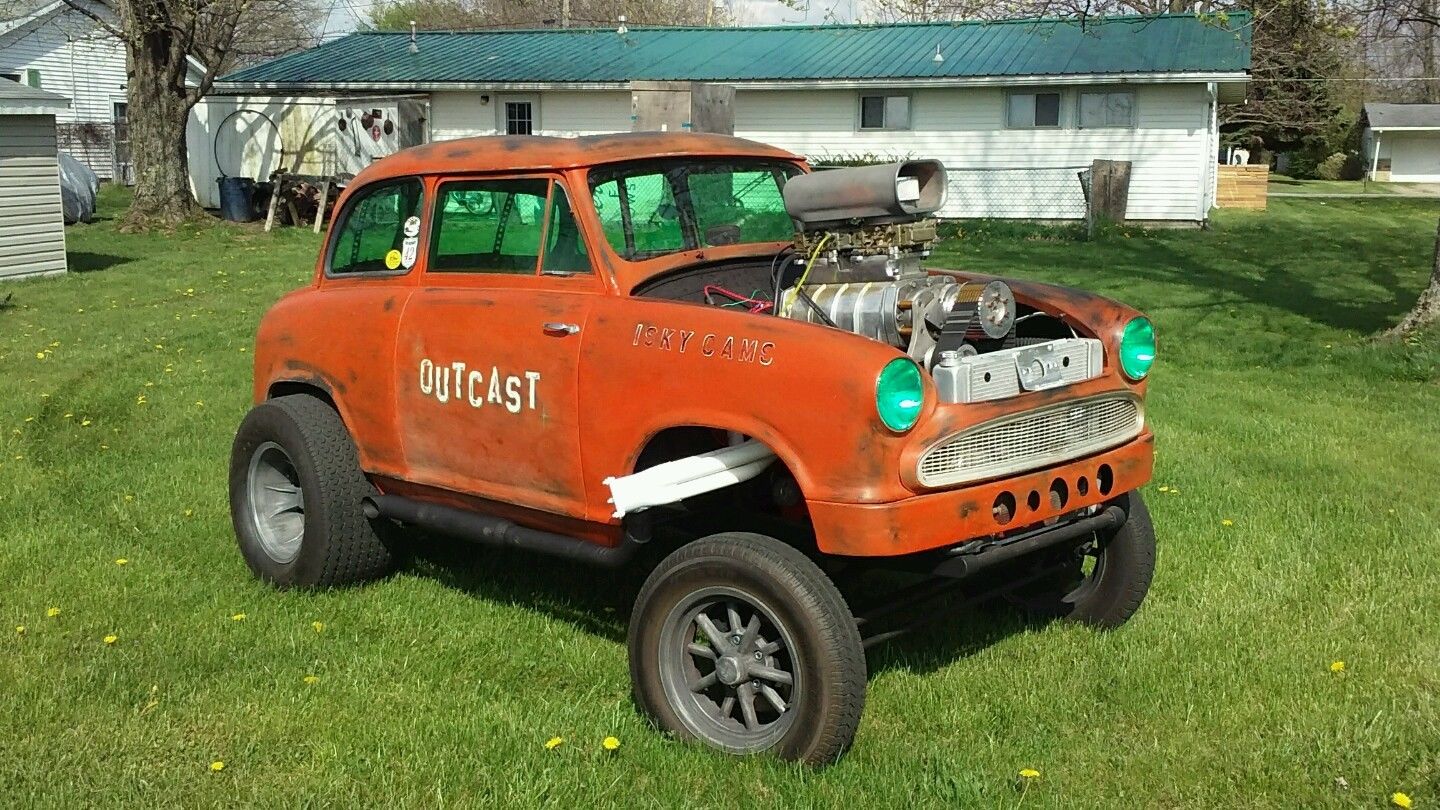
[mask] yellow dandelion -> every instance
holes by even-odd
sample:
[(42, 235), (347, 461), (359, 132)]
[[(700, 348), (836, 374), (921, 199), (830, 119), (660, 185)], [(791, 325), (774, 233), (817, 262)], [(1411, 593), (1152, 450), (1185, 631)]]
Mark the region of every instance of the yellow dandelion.
[(1234, 525), (1234, 520), (1226, 518), (1221, 520), (1221, 525), (1224, 526), (1229, 527)]
[(1330, 672), (1337, 674), (1345, 673), (1346, 668), (1346, 663), (1342, 660), (1334, 660), (1329, 666)]
[(217, 760), (211, 763), (209, 767), (211, 772), (218, 772), (223, 771), (225, 767), (225, 762)]
[(22, 636), (26, 634), (27, 628), (23, 625), (17, 625), (15, 628), (17, 634)]
[(545, 750), (553, 750), (563, 744), (564, 741), (562, 737), (556, 736), (546, 741), (544, 744)]
[(58, 617), (61, 613), (61, 609), (58, 607), (49, 607), (46, 612), (47, 617), (53, 618)]
[(620, 746), (620, 741), (615, 736), (607, 736), (602, 742), (603, 749), (608, 752), (615, 752)]
[(320, 679), (318, 676), (311, 674), (312, 675), (307, 675), (302, 679), (305, 684), (312, 685), (318, 683)]
[(325, 629), (325, 624), (320, 621), (314, 621), (311, 625), (313, 629), (316, 633), (322, 633)]
[(1160, 486), (1157, 491), (1164, 492), (1168, 492), (1170, 491), (1170, 487), (1168, 486)]
[(29, 416), (24, 419), (24, 421), (28, 423), (33, 421), (35, 417), (33, 416)]
[(67, 412), (63, 414), (63, 418), (68, 419), (73, 418), (73, 413), (71, 412)]
[(81, 427), (89, 427), (93, 422), (89, 419), (84, 419), (81, 423)]
[(146, 396), (142, 394), (138, 396), (136, 402), (141, 405), (146, 404), (147, 400)]
[(198, 407), (204, 407), (205, 402), (197, 400), (195, 404)]
[(191, 517), (193, 514), (193, 509), (186, 509), (183, 513), (185, 517)]
[(242, 612), (232, 615), (232, 621), (244, 621), (248, 616)]
[(1391, 801), (1394, 805), (1407, 810), (1413, 806), (1411, 798), (1406, 794), (1402, 792), (1394, 792), (1391, 797)]
[(1040, 773), (1038, 770), (1031, 768), (1024, 768), (1019, 771), (1019, 776), (1024, 779), (1035, 779), (1040, 777)]
[(112, 634), (104, 637), (102, 642), (107, 645), (114, 645), (118, 641), (118, 637), (116, 635)]
[(40, 352), (36, 352), (36, 359), (42, 361), (46, 359), (46, 354), (42, 351), (38, 351)]
[(128, 559), (123, 557), (115, 559), (114, 563), (118, 566), (124, 566), (128, 564)]

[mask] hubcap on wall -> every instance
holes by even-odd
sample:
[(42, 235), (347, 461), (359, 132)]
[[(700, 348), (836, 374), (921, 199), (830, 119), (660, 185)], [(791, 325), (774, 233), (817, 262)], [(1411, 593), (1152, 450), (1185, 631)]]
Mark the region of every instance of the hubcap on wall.
[(278, 564), (285, 564), (294, 560), (299, 552), (304, 533), (304, 496), (294, 464), (284, 449), (274, 442), (265, 442), (257, 447), (252, 455), (249, 467), (247, 487), (251, 521), (265, 554)]
[(718, 585), (692, 593), (668, 614), (660, 637), (659, 676), (669, 702), (688, 731), (709, 744), (733, 752), (761, 751), (775, 744), (792, 725), (804, 686), (803, 674), (791, 632), (761, 600), (736, 588)]

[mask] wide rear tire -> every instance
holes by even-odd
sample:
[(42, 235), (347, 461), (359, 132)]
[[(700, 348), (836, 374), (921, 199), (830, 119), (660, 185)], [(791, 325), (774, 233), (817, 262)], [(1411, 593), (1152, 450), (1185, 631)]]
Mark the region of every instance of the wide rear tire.
[(394, 558), (362, 511), (362, 498), (376, 491), (360, 469), (356, 447), (337, 412), (325, 402), (308, 395), (278, 397), (253, 408), (240, 425), (232, 450), (229, 489), (233, 525), (243, 557), (256, 576), (281, 587), (327, 587), (361, 582), (382, 576), (393, 567)]

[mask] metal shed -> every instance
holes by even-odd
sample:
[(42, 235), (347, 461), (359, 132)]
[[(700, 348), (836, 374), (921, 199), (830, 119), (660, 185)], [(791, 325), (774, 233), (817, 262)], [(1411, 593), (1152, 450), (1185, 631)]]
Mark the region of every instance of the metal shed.
[(70, 102), (62, 96), (0, 78), (0, 280), (64, 273), (67, 269), (62, 201), (59, 176), (55, 118), (56, 112), (68, 108)]

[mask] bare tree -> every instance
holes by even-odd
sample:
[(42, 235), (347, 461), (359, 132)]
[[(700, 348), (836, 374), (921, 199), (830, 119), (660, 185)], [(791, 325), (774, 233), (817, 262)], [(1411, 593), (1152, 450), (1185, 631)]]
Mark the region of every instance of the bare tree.
[(504, 28), (581, 27), (606, 27), (616, 25), (622, 15), (631, 26), (708, 26), (730, 24), (730, 16), (726, 7), (713, 0), (648, 0), (644, 4), (617, 0), (540, 0), (536, 2), (518, 2), (510, 0), (381, 0), (372, 9), (369, 15), (371, 25), (378, 30), (407, 31), (411, 20), (422, 30), (470, 30)]
[(216, 77), (244, 58), (263, 58), (300, 49), (314, 42), (305, 40), (318, 13), (303, 0), (64, 0), (122, 43), (127, 53), (127, 115), (136, 183), (134, 201), (122, 225), (131, 229), (172, 226), (200, 212), (190, 190), (185, 131), (189, 110), (210, 90)]

